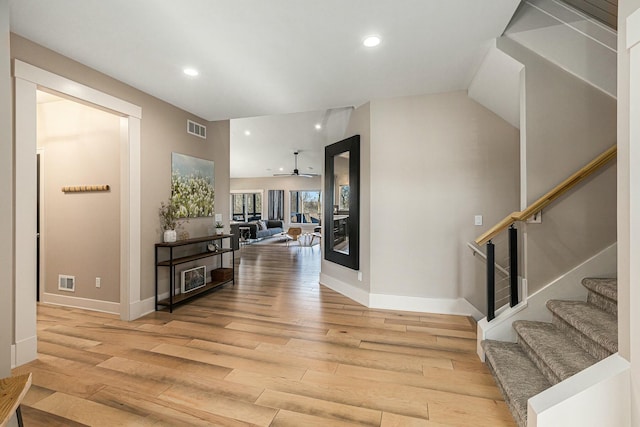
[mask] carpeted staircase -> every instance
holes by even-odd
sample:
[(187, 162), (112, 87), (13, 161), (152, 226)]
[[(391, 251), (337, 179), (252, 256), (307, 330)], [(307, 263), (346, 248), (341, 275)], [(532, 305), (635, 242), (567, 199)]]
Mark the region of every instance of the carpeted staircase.
[(528, 399), (605, 358), (617, 351), (617, 280), (584, 278), (582, 283), (588, 290), (587, 302), (550, 300), (546, 304), (553, 316), (552, 323), (529, 321), (517, 321), (513, 323), (518, 339), (517, 343), (487, 340), (482, 342), (487, 365), (493, 374), (500, 389), (518, 425), (522, 427), (527, 426), (527, 403)]

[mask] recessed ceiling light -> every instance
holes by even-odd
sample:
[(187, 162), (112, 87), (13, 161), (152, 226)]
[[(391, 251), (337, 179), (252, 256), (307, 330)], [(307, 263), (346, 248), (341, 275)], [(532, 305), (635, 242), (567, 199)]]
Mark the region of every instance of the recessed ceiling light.
[(316, 130), (320, 130), (322, 129), (322, 125), (320, 123), (316, 123), (318, 124), (315, 124), (315, 128)]
[(192, 68), (184, 68), (183, 70), (184, 74), (188, 75), (189, 76), (194, 77), (199, 75), (199, 73), (196, 69)]
[(244, 134), (247, 136), (250, 136), (251, 135), (251, 131), (249, 130), (245, 130)]
[(367, 36), (363, 41), (363, 45), (366, 47), (374, 47), (379, 45), (381, 41), (380, 37), (373, 35), (369, 36)]
[(281, 167), (280, 166), (279, 171), (283, 171), (284, 169), (285, 168)]

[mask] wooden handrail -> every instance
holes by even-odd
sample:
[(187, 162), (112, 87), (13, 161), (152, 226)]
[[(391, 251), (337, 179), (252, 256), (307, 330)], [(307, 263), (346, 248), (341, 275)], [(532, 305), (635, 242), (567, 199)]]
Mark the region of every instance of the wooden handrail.
[(617, 153), (617, 145), (614, 145), (608, 149), (555, 187), (530, 205), (525, 210), (517, 212), (513, 212), (484, 233), (475, 240), (476, 244), (483, 245), (507, 228), (516, 221), (525, 221), (532, 216), (538, 213), (556, 199), (596, 171), (615, 157)]

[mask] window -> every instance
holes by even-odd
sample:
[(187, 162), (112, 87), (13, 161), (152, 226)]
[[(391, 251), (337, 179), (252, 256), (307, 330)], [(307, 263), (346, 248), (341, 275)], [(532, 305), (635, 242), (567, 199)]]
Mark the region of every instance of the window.
[(321, 191), (291, 191), (291, 206), (290, 223), (306, 223), (321, 224), (321, 219), (322, 206), (321, 203)]
[(234, 221), (253, 221), (261, 219), (262, 205), (262, 193), (236, 193), (232, 195), (232, 217)]

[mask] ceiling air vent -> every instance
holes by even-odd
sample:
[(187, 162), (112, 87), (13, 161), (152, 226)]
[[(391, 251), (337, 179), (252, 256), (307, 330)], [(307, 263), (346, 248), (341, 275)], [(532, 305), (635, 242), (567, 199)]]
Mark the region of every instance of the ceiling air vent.
[(65, 291), (74, 292), (75, 290), (75, 276), (61, 275), (59, 275), (59, 282), (58, 289), (61, 290)]
[(189, 120), (187, 120), (187, 133), (197, 136), (201, 138), (206, 139), (206, 127), (193, 121)]

